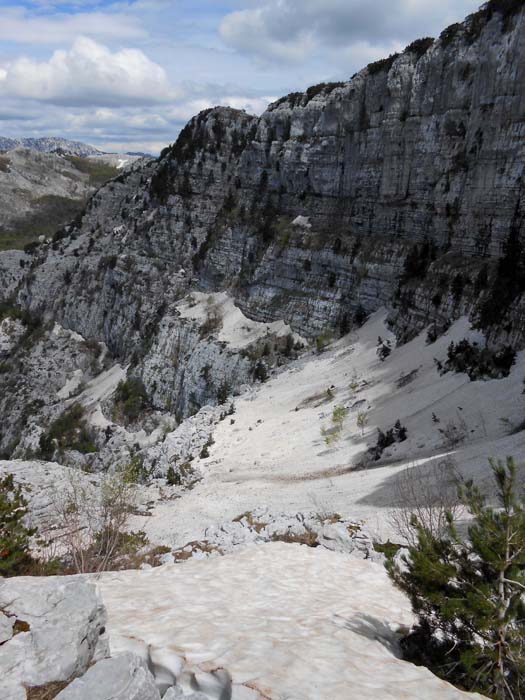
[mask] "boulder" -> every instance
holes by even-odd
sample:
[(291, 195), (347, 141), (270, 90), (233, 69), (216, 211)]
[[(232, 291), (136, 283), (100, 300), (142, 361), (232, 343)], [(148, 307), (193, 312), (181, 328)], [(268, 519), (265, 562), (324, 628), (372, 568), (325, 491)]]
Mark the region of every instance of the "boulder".
[(200, 692), (192, 693), (185, 695), (181, 688), (177, 686), (172, 686), (174, 687), (169, 688), (165, 694), (162, 700), (209, 700), (208, 696)]
[(110, 700), (160, 700), (160, 694), (153, 677), (144, 660), (132, 653), (125, 653), (113, 658), (103, 659), (90, 668), (82, 677), (76, 679), (57, 695), (56, 700)]
[[(94, 659), (107, 655), (109, 646), (105, 635), (106, 613), (93, 583), (77, 578), (58, 578), (16, 578), (0, 580), (0, 609), (3, 614), (0, 620), (2, 635), (8, 638), (0, 647), (0, 676), (12, 698), (25, 698), (24, 686), (40, 686), (56, 681), (64, 681), (83, 674)], [(9, 630), (11, 624), (11, 637)]]

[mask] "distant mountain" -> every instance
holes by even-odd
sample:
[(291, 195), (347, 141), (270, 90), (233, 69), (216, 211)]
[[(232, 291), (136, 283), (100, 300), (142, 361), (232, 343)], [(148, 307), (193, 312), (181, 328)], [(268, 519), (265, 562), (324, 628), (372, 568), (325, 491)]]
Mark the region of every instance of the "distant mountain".
[(142, 152), (138, 151), (140, 152), (126, 152), (125, 155), (142, 158), (143, 157), (150, 158), (155, 157), (151, 154), (146, 152)]
[(0, 250), (20, 248), (41, 236), (51, 236), (61, 227), (75, 218), (84, 207), (88, 198), (109, 179), (116, 177), (127, 164), (133, 162), (132, 157), (109, 156), (101, 153), (83, 157), (59, 148), (50, 153), (22, 147), (18, 147), (0, 155), (0, 210), (2, 214), (0, 224)]
[(29, 149), (47, 153), (59, 153), (83, 157), (102, 154), (101, 151), (87, 144), (58, 137), (25, 138), (13, 139), (4, 137), (0, 137), (0, 151), (7, 151), (19, 147), (29, 148)]

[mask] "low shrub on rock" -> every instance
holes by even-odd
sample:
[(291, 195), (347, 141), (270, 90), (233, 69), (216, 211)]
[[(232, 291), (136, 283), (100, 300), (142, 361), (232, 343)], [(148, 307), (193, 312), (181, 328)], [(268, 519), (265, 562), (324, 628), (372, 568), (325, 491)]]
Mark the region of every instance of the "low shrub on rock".
[(10, 474), (0, 479), (0, 577), (21, 575), (26, 572), (32, 561), (30, 553), (30, 540), (37, 530), (29, 528), (25, 523), (28, 504), (23, 494), (21, 486), (14, 482), (13, 475)]

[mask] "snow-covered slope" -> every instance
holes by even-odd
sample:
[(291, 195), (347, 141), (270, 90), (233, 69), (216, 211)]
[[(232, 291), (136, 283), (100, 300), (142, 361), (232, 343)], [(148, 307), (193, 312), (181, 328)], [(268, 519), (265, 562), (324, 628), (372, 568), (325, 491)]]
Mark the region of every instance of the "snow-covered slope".
[[(193, 462), (204, 475), (204, 479), (175, 503), (159, 501), (145, 527), (151, 539), (174, 545), (201, 538), (204, 527), (233, 519), (240, 514), (266, 505), (275, 512), (322, 511), (339, 513), (348, 518), (364, 520), (381, 537), (392, 536), (388, 516), (395, 503), (392, 485), (397, 473), (411, 466), (420, 475), (428, 466), (452, 456), (460, 472), (483, 483), (489, 474), (488, 458), (513, 454), (519, 459), (525, 452), (525, 431), (515, 432), (525, 417), (523, 386), (524, 352), (520, 353), (508, 379), (471, 382), (466, 374), (450, 373), (440, 377), (433, 358), (444, 360), (449, 343), (467, 337), (476, 338), (466, 319), (461, 319), (437, 342), (427, 346), (424, 333), (408, 344), (395, 349), (384, 363), (376, 355), (377, 339), (391, 337), (385, 325), (386, 313), (381, 310), (356, 332), (346, 336), (320, 355), (313, 351), (272, 376), (265, 384), (252, 388), (235, 401), (235, 415), (215, 426), (209, 458)], [(376, 444), (378, 427), (386, 432), (399, 419), (407, 429), (407, 440), (387, 448), (378, 462), (365, 460), (367, 448)], [(331, 413), (338, 404), (350, 409), (337, 445), (327, 447), (321, 429), (330, 427)], [(451, 422), (465, 433), (456, 446), (449, 445), (441, 432)], [(358, 412), (366, 413), (368, 423), (363, 432), (356, 425)], [(203, 409), (202, 420), (210, 432), (208, 410)]]
[(369, 562), (353, 560), (344, 555), (303, 546), (271, 543), (211, 560), (170, 565), (147, 571), (102, 575), (99, 586), (108, 611), (108, 629), (112, 653), (129, 650), (148, 658), (160, 685), (176, 682), (185, 690), (198, 689), (214, 700), (350, 700), (456, 700), (482, 697), (461, 692), (432, 675), (428, 670), (398, 660), (395, 630), (411, 625), (410, 607), (404, 596), (393, 588), (382, 566)]

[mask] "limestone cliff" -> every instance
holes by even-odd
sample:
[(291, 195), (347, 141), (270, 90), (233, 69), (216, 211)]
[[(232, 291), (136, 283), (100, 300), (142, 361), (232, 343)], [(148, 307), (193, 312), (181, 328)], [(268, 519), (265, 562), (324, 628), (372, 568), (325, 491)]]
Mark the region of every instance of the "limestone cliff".
[[(346, 83), (318, 86), (276, 101), (259, 119), (225, 107), (207, 111), (194, 118), (155, 164), (145, 164), (106, 186), (92, 199), (83, 218), (47, 249), (35, 253), (32, 273), (19, 293), (20, 302), (45, 311), (83, 334), (106, 340), (115, 351), (125, 354), (132, 349), (132, 336), (151, 336), (166, 308), (193, 283), (205, 289), (229, 288), (248, 315), (261, 320), (286, 319), (300, 332), (313, 336), (327, 328), (348, 325), (358, 306), (369, 312), (383, 303), (394, 307), (392, 319), (399, 333), (406, 336), (434, 321), (438, 326), (470, 308), (484, 287), (474, 290), (475, 275), (488, 263), (488, 279), (514, 228), (523, 238), (523, 174), (525, 155), (525, 13), (515, 12), (506, 17), (487, 8), (445, 31), (437, 41), (417, 41), (400, 55), (369, 66)], [(513, 342), (523, 343), (524, 331), (517, 294), (512, 299), (509, 331)], [(298, 215), (309, 218), (300, 225), (291, 224)], [(407, 255), (416, 265), (407, 270)]]

